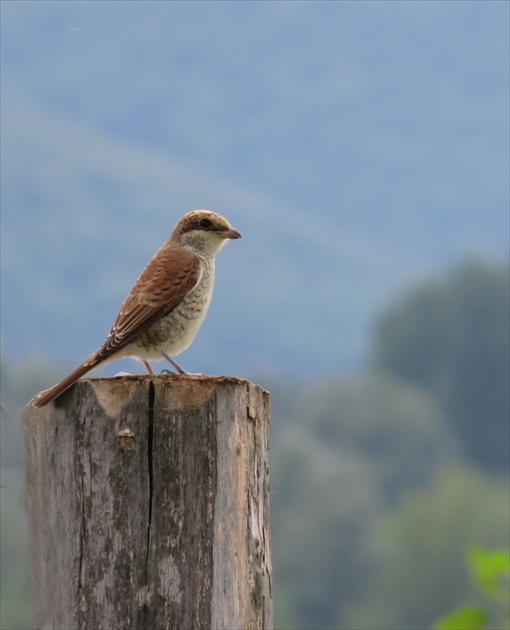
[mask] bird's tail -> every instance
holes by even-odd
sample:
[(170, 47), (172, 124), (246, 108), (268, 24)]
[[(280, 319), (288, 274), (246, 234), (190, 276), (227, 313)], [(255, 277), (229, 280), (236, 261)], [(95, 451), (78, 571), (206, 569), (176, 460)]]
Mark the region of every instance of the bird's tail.
[(37, 407), (43, 407), (45, 406), (54, 400), (70, 387), (82, 376), (97, 366), (98, 362), (91, 360), (95, 357), (93, 355), (75, 370), (60, 382), (49, 389), (45, 390), (41, 392), (31, 400), (31, 404)]

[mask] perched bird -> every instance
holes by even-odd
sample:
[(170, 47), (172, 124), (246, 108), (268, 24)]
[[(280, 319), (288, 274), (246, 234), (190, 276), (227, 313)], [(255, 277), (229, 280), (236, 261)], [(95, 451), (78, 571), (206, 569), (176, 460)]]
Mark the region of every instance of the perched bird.
[(229, 239), (237, 239), (242, 237), (223, 216), (207, 210), (195, 210), (184, 215), (179, 221), (169, 238), (154, 256), (139, 277), (122, 306), (103, 345), (80, 366), (55, 386), (38, 394), (32, 401), (35, 406), (42, 407), (54, 400), (85, 374), (99, 365), (126, 356), (141, 359), (150, 374), (154, 374), (148, 361), (166, 358), (182, 374), (186, 373), (172, 358), (187, 349), (193, 341), (205, 317), (212, 295), (215, 272), (215, 255)]

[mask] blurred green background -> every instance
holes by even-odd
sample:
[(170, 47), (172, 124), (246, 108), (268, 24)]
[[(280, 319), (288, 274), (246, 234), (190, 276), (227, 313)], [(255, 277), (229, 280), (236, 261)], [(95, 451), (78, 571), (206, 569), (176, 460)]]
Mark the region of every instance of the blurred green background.
[[(422, 629), (479, 595), (470, 574), (469, 548), (509, 548), (509, 433), (508, 112), (509, 4), (500, 2), (14, 2), (2, 1), (2, 217), (1, 628), (33, 628), (26, 526), (21, 496), (23, 456), (18, 414), (31, 396), (60, 379), (99, 346), (133, 280), (185, 211), (201, 206), (224, 213), (244, 237), (220, 253), (214, 302), (195, 344), (179, 360), (190, 372), (229, 373), (250, 378), (272, 391), (271, 507), (276, 628)], [(486, 597), (490, 629), (508, 626), (508, 608)], [(142, 371), (127, 359), (97, 372)]]

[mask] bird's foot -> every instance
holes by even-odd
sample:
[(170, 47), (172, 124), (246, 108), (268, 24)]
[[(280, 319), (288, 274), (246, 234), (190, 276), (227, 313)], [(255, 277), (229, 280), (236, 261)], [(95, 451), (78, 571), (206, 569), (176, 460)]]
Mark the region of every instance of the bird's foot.
[(188, 372), (187, 372), (176, 362), (168, 355), (165, 353), (161, 353), (164, 358), (168, 360), (179, 373), (183, 375), (188, 375)]

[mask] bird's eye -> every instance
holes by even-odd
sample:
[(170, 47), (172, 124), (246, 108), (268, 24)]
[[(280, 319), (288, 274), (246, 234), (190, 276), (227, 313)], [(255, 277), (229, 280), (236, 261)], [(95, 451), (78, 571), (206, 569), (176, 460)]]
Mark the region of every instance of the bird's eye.
[(199, 221), (199, 226), (204, 229), (208, 229), (209, 228), (213, 225), (211, 220), (207, 219), (203, 219)]

